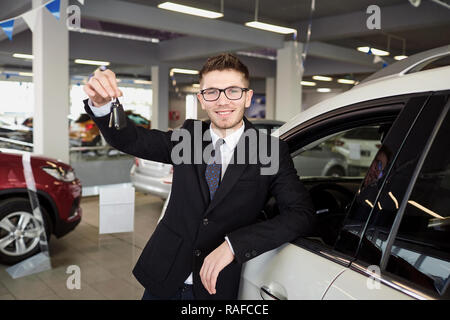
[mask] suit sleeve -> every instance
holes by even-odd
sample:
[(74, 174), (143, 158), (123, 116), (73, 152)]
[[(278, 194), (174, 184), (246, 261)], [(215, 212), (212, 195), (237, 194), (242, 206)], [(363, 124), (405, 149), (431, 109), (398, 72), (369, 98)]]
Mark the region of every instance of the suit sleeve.
[(279, 151), (279, 168), (278, 173), (271, 177), (270, 190), (271, 195), (275, 197), (280, 213), (271, 219), (241, 228), (232, 232), (227, 235), (233, 247), (235, 258), (238, 263), (243, 263), (265, 252), (276, 248), (285, 243), (293, 240), (301, 236), (309, 235), (313, 229), (315, 224), (315, 219), (312, 202), (308, 192), (301, 182), (294, 167), (286, 142), (280, 140)]
[(127, 126), (121, 130), (117, 130), (114, 128), (109, 128), (109, 114), (97, 118), (93, 113), (88, 103), (88, 99), (83, 101), (85, 106), (86, 111), (99, 128), (105, 139), (111, 146), (125, 153), (144, 159), (171, 164), (172, 164), (171, 156), (171, 152), (175, 142), (171, 141), (172, 131), (165, 132), (163, 131), (152, 129), (150, 130), (137, 126), (127, 117)]

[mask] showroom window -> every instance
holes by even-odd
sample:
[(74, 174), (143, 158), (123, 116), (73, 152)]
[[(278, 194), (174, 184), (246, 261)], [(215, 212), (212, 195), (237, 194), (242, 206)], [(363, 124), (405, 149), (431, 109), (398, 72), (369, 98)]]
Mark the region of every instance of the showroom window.
[(450, 150), (448, 146), (448, 138), (450, 134), (450, 114), (447, 114), (434, 141), (418, 176), (404, 212), (396, 237), (391, 250), (386, 270), (419, 286), (434, 292), (443, 297), (450, 297), (450, 206)]

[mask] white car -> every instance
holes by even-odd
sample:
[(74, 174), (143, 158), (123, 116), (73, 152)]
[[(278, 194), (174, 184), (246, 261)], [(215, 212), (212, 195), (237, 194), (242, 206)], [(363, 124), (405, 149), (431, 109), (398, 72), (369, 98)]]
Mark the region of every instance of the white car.
[[(275, 300), (302, 299), (450, 299), (450, 156), (450, 66), (432, 68), (441, 58), (450, 56), (450, 45), (413, 56), (389, 66), (348, 91), (316, 105), (299, 114), (273, 134), (288, 142), (293, 158), (323, 143), (332, 145), (345, 132), (355, 133), (362, 128), (376, 128), (380, 133), (380, 147), (371, 152), (365, 175), (361, 177), (305, 177), (301, 180), (310, 193), (316, 210), (317, 228), (309, 237), (301, 237), (247, 261), (243, 266), (238, 299)], [(277, 214), (276, 202), (272, 198), (261, 218), (267, 219)]]
[(350, 175), (358, 176), (362, 173), (366, 172), (370, 165), (374, 156), (378, 151), (381, 146), (381, 134), (378, 126), (366, 126), (344, 132), (343, 134), (336, 138), (333, 150), (344, 156), (349, 169)]
[(133, 185), (137, 191), (152, 194), (160, 197), (163, 199), (167, 198), (171, 189), (173, 167), (172, 165), (143, 159), (136, 157), (133, 165), (130, 171), (130, 178)]

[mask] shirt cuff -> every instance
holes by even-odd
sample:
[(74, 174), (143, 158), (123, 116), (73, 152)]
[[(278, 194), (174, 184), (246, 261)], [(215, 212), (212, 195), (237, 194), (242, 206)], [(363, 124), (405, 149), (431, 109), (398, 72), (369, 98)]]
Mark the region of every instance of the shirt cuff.
[(227, 236), (225, 236), (225, 240), (226, 240), (232, 252), (233, 256), (235, 255), (233, 248), (230, 241), (229, 240)]
[(111, 108), (112, 102), (108, 102), (108, 103), (100, 107), (97, 107), (93, 106), (91, 99), (88, 99), (88, 104), (91, 109), (91, 110), (95, 117), (102, 117), (107, 115), (111, 112)]

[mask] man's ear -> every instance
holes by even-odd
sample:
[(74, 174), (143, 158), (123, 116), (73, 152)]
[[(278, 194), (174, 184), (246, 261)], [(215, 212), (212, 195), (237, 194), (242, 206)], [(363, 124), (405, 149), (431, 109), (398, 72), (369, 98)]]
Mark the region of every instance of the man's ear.
[(203, 104), (204, 100), (203, 102), (202, 95), (199, 93), (197, 93), (197, 98), (201, 105), (202, 110), (206, 110)]
[(250, 90), (245, 93), (246, 95), (245, 108), (249, 108), (250, 107), (253, 94), (253, 90)]

